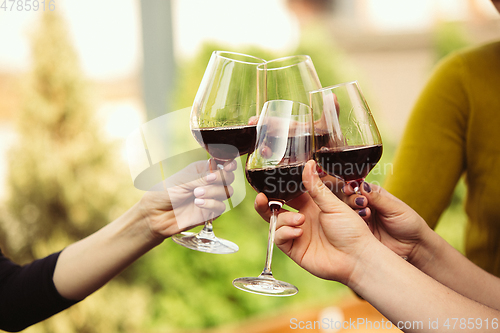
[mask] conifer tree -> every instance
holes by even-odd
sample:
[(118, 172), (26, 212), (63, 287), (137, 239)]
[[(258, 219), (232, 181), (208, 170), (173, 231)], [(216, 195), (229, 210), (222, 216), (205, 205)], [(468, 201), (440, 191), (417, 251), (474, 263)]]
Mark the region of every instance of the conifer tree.
[(121, 203), (123, 198), (120, 186), (130, 180), (128, 175), (118, 175), (116, 160), (116, 147), (106, 138), (98, 121), (91, 101), (89, 85), (81, 72), (76, 53), (71, 44), (64, 21), (56, 11), (47, 11), (42, 15), (40, 25), (33, 35), (31, 41), (33, 65), (24, 93), (23, 106), (17, 117), (18, 141), (9, 154), (8, 193), (7, 210), (10, 215), (3, 214), (1, 226), (3, 230), (3, 247), (8, 249), (12, 258), (26, 262), (84, 237), (109, 222), (110, 211)]
[[(57, 11), (43, 13), (40, 22), (31, 39), (32, 68), (24, 88), (23, 106), (17, 117), (17, 142), (9, 153), (8, 198), (0, 209), (0, 247), (13, 261), (22, 264), (60, 250), (71, 243), (87, 236), (124, 212), (136, 198), (126, 164), (119, 159), (117, 146), (106, 137), (94, 106), (91, 88), (80, 68), (77, 55), (71, 44), (66, 23)], [(39, 333), (62, 333), (135, 332), (145, 318), (148, 290), (131, 285), (122, 278), (116, 278), (82, 302), (43, 322), (28, 328), (26, 332)]]

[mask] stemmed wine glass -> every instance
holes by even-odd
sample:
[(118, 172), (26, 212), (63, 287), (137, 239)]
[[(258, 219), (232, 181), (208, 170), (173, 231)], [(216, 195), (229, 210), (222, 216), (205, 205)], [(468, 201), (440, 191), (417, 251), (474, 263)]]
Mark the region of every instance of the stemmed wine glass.
[[(308, 55), (293, 55), (272, 60), (258, 66), (258, 81), (263, 92), (265, 101), (269, 101), (264, 110), (275, 109), (280, 110), (303, 104), (300, 108), (304, 113), (305, 105), (309, 103), (309, 92), (322, 87), (312, 61)], [(270, 200), (269, 203), (274, 213), (269, 228), (268, 244), (266, 262), (264, 270), (258, 278), (241, 278), (233, 280), (233, 285), (242, 290), (263, 295), (288, 296), (296, 294), (298, 290), (295, 286), (273, 279), (271, 272), (271, 262), (274, 238), (276, 219), (275, 215), (283, 203), (278, 200)], [(262, 119), (263, 113), (259, 119), (260, 127), (260, 136), (268, 135), (269, 146), (273, 146), (284, 140), (273, 142), (271, 134), (267, 134), (267, 120)], [(253, 163), (262, 158), (262, 167), (268, 167), (271, 173), (273, 167), (272, 163), (276, 164), (276, 160), (270, 164), (263, 163), (267, 157), (257, 150), (252, 158)], [(247, 179), (252, 184), (252, 175), (260, 174), (246, 171)], [(285, 132), (280, 136), (286, 138), (288, 144), (288, 140), (290, 133)], [(272, 147), (262, 146), (262, 150), (272, 151)], [(274, 120), (283, 118), (283, 116), (267, 117)], [(292, 120), (288, 119), (284, 121), (288, 125)], [(298, 177), (297, 181), (301, 181), (301, 176), (294, 175)], [(257, 168), (252, 165), (249, 170)], [(259, 147), (258, 141), (255, 147)], [(282, 164), (287, 163), (285, 159)], [(294, 148), (289, 144), (290, 149)], [(286, 195), (285, 191), (281, 195)], [(259, 190), (254, 184), (255, 189)]]
[[(201, 146), (205, 148), (216, 163), (219, 169), (239, 156), (250, 152), (255, 143), (256, 124), (251, 122), (251, 118), (258, 116), (264, 102), (265, 92), (260, 88), (257, 66), (266, 62), (262, 59), (248, 55), (233, 52), (215, 51), (212, 55), (195, 98), (191, 112), (190, 123), (192, 134)], [(238, 252), (238, 246), (232, 242), (216, 237), (213, 231), (212, 218), (208, 218), (203, 228), (199, 233), (183, 232), (173, 237), (175, 242), (191, 249), (204, 252), (224, 254)]]
[(233, 285), (242, 290), (257, 294), (275, 296), (290, 296), (295, 294), (299, 291), (295, 286), (289, 283), (277, 280), (273, 276), (271, 269), (277, 214), (282, 205), (304, 193), (305, 189), (302, 183), (302, 172), (306, 162), (312, 158), (312, 138), (313, 128), (311, 107), (300, 102), (285, 100), (273, 100), (265, 103), (257, 125), (257, 136), (254, 152), (248, 156), (245, 170), (247, 179), (255, 190), (263, 193), (267, 196), (272, 213), (270, 220), (267, 251), (264, 269), (258, 277), (246, 277), (235, 279)]
[(347, 183), (352, 183), (356, 192), (359, 192), (359, 187), (368, 174), (381, 158), (382, 152), (382, 140), (374, 119), (367, 103), (356, 80), (320, 89), (310, 92), (310, 103), (314, 114), (315, 150), (314, 157), (321, 169), (329, 175), (337, 177)]

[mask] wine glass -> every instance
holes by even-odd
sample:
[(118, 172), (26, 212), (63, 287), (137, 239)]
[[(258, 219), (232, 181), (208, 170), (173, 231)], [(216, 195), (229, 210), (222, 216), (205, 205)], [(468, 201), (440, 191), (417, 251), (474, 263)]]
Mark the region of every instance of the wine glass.
[(245, 168), (247, 180), (256, 191), (264, 193), (267, 197), (272, 214), (270, 221), (266, 259), (263, 271), (258, 277), (246, 277), (235, 279), (232, 284), (242, 290), (256, 294), (274, 296), (290, 296), (295, 294), (299, 291), (295, 286), (289, 283), (277, 280), (273, 276), (271, 269), (277, 214), (283, 204), (297, 197), (306, 191), (302, 183), (302, 172), (306, 162), (312, 158), (312, 134), (313, 128), (311, 107), (300, 102), (285, 100), (273, 100), (265, 103), (257, 125), (257, 137), (253, 153), (249, 155)]
[(339, 178), (347, 183), (353, 183), (355, 191), (359, 193), (359, 187), (368, 174), (381, 158), (382, 152), (382, 140), (368, 105), (360, 89), (357, 80), (320, 89), (310, 92), (310, 104), (313, 110), (314, 117), (315, 147), (314, 157), (321, 169), (329, 175)]
[[(201, 146), (205, 148), (217, 165), (217, 169), (222, 169), (225, 164), (230, 162), (239, 156), (250, 152), (255, 143), (256, 123), (252, 124), (250, 119), (257, 117), (264, 101), (264, 92), (259, 86), (257, 66), (264, 63), (264, 60), (253, 56), (238, 53), (221, 51), (215, 51), (212, 55), (195, 98), (191, 112), (190, 123), (192, 134)], [(191, 249), (204, 252), (224, 254), (238, 252), (238, 246), (232, 242), (216, 237), (214, 233), (212, 224), (213, 218), (208, 218), (203, 228), (199, 233), (183, 232), (172, 237), (175, 242)]]
[(309, 92), (321, 88), (321, 84), (312, 61), (310, 57), (306, 55), (295, 55), (272, 60), (258, 66), (259, 80), (263, 86), (265, 83), (265, 101), (272, 100), (291, 100), (303, 103), (309, 105), (310, 101)]

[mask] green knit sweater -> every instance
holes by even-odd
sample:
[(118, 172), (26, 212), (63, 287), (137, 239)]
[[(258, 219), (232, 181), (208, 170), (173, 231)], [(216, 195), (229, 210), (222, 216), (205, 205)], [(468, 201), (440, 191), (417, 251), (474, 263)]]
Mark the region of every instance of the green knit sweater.
[(466, 174), (467, 194), (465, 207), (468, 218), (466, 237), (466, 254), (475, 264), (500, 277), (500, 174), (500, 90), (500, 41), (472, 49), (465, 50), (447, 57), (438, 65), (415, 105), (394, 161), (394, 173), (388, 176), (385, 188), (415, 209), (428, 223), (431, 227), (435, 226), (440, 216), (449, 203), (456, 184), (462, 174)]

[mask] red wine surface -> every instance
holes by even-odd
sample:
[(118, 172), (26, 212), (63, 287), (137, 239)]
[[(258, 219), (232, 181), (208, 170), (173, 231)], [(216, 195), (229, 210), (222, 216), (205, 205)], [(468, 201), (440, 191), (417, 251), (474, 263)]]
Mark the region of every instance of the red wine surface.
[(317, 162), (326, 173), (339, 177), (347, 181), (354, 181), (364, 179), (381, 158), (382, 152), (382, 145), (374, 145), (370, 146), (355, 146), (331, 148), (327, 148), (323, 147), (315, 152), (315, 158)]
[(248, 181), (256, 191), (264, 193), (270, 201), (273, 200), (284, 203), (295, 198), (306, 191), (302, 183), (302, 174), (305, 164), (304, 162), (299, 164), (284, 165), (273, 168), (254, 169), (246, 170), (246, 176)]
[(256, 125), (246, 125), (244, 126), (218, 127), (204, 128), (198, 128), (192, 129), (193, 135), (199, 144), (206, 149), (209, 154), (215, 159), (223, 161), (230, 161), (241, 155), (249, 153), (254, 149), (256, 133)]

